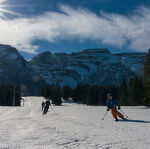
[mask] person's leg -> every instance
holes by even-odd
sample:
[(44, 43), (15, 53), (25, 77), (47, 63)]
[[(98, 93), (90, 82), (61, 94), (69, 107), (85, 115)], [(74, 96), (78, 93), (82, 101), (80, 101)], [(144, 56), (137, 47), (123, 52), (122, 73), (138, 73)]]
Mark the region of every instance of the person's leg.
[(43, 115), (44, 114), (46, 114), (46, 107), (44, 107)]
[(46, 107), (45, 113), (46, 115), (48, 111), (48, 107)]
[(124, 119), (124, 117), (116, 108), (116, 113), (120, 118)]
[(115, 109), (117, 108), (111, 108), (111, 112), (113, 117), (116, 119), (117, 119), (116, 110)]

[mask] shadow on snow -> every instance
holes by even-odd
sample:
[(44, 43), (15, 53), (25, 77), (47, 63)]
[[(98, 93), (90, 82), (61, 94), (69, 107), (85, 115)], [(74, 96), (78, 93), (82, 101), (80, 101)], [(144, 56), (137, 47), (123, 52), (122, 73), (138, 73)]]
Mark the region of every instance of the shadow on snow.
[(150, 123), (150, 121), (138, 120), (119, 120), (119, 122), (130, 122), (143, 123)]

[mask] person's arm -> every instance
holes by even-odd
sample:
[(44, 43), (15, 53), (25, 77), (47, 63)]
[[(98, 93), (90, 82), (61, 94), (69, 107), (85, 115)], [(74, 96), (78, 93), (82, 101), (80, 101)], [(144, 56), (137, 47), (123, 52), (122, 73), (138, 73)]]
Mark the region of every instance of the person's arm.
[(108, 99), (106, 102), (107, 110), (108, 112), (110, 109), (110, 107)]

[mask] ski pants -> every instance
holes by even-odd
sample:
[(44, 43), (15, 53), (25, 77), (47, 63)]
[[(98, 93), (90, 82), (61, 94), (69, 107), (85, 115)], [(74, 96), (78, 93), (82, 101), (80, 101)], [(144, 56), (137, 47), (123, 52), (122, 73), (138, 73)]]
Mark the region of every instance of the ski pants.
[(44, 110), (44, 106), (42, 106), (42, 112)]
[(47, 114), (49, 107), (46, 106), (44, 109), (43, 114)]
[(116, 120), (118, 115), (120, 118), (123, 118), (123, 116), (119, 111), (118, 112), (116, 108), (111, 108), (111, 112), (113, 117), (114, 117)]

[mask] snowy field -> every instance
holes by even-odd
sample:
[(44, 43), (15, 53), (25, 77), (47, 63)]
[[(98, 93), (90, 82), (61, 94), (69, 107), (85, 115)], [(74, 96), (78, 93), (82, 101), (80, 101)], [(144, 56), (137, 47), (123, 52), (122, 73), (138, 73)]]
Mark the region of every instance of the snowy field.
[(107, 107), (95, 106), (89, 106), (73, 104), (64, 103), (62, 106), (58, 107), (55, 106), (53, 107), (58, 114), (57, 116), (50, 107), (48, 114), (46, 115), (42, 115), (41, 107), (42, 97), (28, 97), (25, 101), (25, 107), (0, 107), (0, 149), (150, 149), (150, 109), (143, 107), (122, 107), (122, 110), (133, 120), (127, 121), (123, 121), (115, 122), (111, 116), (110, 111), (102, 122), (102, 117), (105, 113)]

